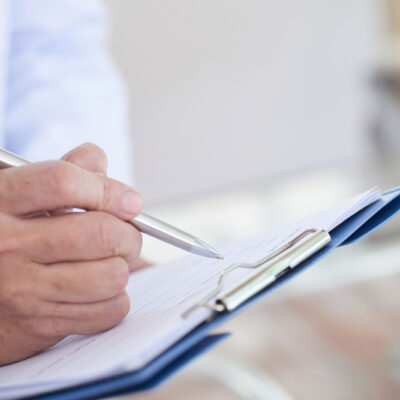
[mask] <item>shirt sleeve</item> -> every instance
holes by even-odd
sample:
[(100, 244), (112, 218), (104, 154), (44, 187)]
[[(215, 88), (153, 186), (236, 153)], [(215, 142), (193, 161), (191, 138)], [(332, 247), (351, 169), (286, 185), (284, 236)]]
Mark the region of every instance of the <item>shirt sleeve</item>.
[(20, 154), (33, 161), (58, 158), (73, 147), (88, 141), (95, 143), (105, 150), (109, 159), (109, 176), (132, 184), (127, 99), (125, 88), (107, 51), (107, 22), (105, 12), (101, 4), (94, 0), (14, 0), (11, 2), (10, 43), (5, 120), (5, 144), (9, 150)]

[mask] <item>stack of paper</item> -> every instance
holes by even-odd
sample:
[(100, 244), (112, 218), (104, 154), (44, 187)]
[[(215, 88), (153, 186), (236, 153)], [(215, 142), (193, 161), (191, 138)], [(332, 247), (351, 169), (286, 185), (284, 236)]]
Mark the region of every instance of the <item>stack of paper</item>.
[[(132, 274), (127, 289), (131, 299), (131, 312), (122, 323), (107, 332), (90, 336), (75, 336), (69, 337), (46, 351), (23, 361), (0, 368), (0, 399), (9, 399), (62, 388), (127, 371), (140, 369), (208, 318), (211, 312), (206, 309), (200, 309), (184, 319), (181, 314), (190, 307), (203, 299), (216, 285), (221, 272), (233, 263), (244, 261), (256, 261), (304, 230), (310, 228), (318, 228), (330, 231), (358, 211), (379, 198), (380, 192), (376, 190), (370, 190), (344, 202), (296, 222), (271, 229), (262, 234), (227, 245), (221, 249), (225, 260), (214, 260), (192, 255), (144, 270)], [(230, 274), (225, 286), (231, 286), (253, 271), (242, 269)]]

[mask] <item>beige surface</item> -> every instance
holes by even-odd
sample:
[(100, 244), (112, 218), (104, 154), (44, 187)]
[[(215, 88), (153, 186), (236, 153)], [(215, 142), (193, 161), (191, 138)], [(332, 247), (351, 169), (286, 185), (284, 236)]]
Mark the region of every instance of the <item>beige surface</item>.
[[(275, 302), (265, 300), (223, 327), (228, 331), (233, 331), (234, 335), (211, 353), (205, 356), (168, 383), (152, 393), (135, 396), (137, 400), (182, 399), (241, 399), (225, 386), (213, 381), (212, 376), (218, 373), (216, 360), (222, 359), (262, 371), (266, 375), (258, 377), (262, 383), (270, 374), (294, 400), (356, 400), (390, 400), (400, 398), (400, 355), (396, 346), (400, 346), (400, 297), (398, 293), (400, 282), (400, 273), (371, 281), (352, 285), (345, 288)], [(266, 392), (264, 399), (281, 399)], [(247, 388), (247, 393), (251, 393), (251, 388)]]

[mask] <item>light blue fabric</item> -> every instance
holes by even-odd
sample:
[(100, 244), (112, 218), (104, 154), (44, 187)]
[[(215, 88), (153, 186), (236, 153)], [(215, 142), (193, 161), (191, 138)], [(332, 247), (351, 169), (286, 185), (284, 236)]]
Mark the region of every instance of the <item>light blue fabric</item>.
[(72, 148), (86, 141), (94, 142), (103, 148), (109, 156), (109, 175), (131, 184), (131, 165), (126, 93), (108, 53), (107, 44), (107, 21), (103, 7), (97, 0), (0, 0), (0, 142), (2, 146), (33, 161), (58, 158)]

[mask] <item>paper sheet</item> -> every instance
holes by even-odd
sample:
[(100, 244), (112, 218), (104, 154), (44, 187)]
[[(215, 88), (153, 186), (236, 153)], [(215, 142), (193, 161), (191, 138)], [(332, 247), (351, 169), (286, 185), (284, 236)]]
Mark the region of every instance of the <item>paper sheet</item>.
[[(305, 229), (316, 228), (331, 230), (346, 219), (378, 198), (380, 192), (371, 190), (323, 211), (293, 223), (271, 229), (254, 237), (230, 244), (221, 249), (225, 260), (215, 260), (192, 255), (144, 270), (132, 274), (127, 289), (131, 299), (131, 312), (118, 326), (104, 333), (88, 336), (71, 336), (44, 352), (23, 361), (0, 368), (0, 399), (10, 399), (17, 396), (27, 395), (60, 388), (129, 370), (138, 370), (197, 326), (209, 316), (209, 310), (201, 309), (192, 314), (186, 319), (182, 319), (182, 313), (190, 307), (198, 302), (214, 288), (221, 272), (234, 262), (258, 260)], [(234, 272), (229, 276), (225, 287), (229, 287), (253, 271), (242, 269)]]

